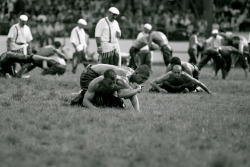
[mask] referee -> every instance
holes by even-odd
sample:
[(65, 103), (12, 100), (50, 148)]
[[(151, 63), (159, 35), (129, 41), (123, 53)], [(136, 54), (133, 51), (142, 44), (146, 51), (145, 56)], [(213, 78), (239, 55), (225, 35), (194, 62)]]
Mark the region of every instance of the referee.
[(95, 35), (97, 46), (97, 51), (99, 54), (99, 62), (105, 64), (110, 64), (114, 65), (121, 66), (121, 57), (119, 43), (119, 39), (121, 36), (121, 31), (118, 22), (115, 20), (119, 14), (120, 14), (118, 9), (114, 7), (109, 8), (109, 9), (107, 17), (100, 19), (96, 26), (95, 31)]

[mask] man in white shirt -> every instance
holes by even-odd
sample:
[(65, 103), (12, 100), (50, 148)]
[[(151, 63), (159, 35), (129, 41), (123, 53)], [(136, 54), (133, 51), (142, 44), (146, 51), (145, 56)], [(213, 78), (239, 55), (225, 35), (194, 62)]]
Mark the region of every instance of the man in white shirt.
[(219, 51), (222, 45), (222, 38), (219, 34), (218, 36), (218, 30), (216, 29), (215, 28), (212, 32), (212, 36), (208, 38), (205, 42), (204, 46), (205, 50), (203, 54), (203, 56), (201, 60), (198, 64), (197, 67), (198, 67), (200, 71), (202, 67), (207, 64), (209, 60), (213, 59), (215, 63), (221, 66), (223, 66), (225, 63), (220, 54), (219, 55)]
[(24, 55), (31, 54), (31, 48), (30, 43), (33, 39), (30, 28), (26, 25), (28, 20), (28, 17), (25, 15), (21, 15), (19, 18), (19, 23), (12, 25), (9, 31), (7, 39), (7, 50), (10, 51), (18, 53), (23, 53)]
[(114, 7), (109, 8), (109, 9), (107, 17), (100, 19), (96, 26), (95, 31), (95, 35), (97, 46), (97, 51), (99, 54), (99, 62), (105, 64), (110, 64), (114, 65), (121, 66), (121, 57), (119, 43), (119, 39), (121, 36), (121, 31), (118, 22), (115, 20), (119, 14), (120, 14), (118, 9)]
[(72, 73), (75, 73), (77, 68), (78, 64), (82, 62), (86, 68), (87, 65), (89, 65), (85, 62), (87, 61), (86, 56), (86, 50), (87, 46), (86, 41), (84, 27), (85, 25), (86, 27), (87, 23), (84, 19), (79, 19), (78, 21), (78, 25), (71, 31), (70, 42), (73, 44), (75, 51), (73, 55), (72, 66)]

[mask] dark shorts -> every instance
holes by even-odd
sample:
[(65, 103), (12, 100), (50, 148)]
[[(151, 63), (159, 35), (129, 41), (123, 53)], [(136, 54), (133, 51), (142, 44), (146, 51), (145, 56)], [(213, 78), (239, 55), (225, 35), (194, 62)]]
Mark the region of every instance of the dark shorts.
[(4, 73), (9, 73), (11, 75), (16, 75), (13, 72), (12, 67), (14, 64), (15, 63), (31, 63), (33, 62), (32, 55), (25, 55), (21, 53), (10, 52), (7, 52), (3, 53), (0, 57), (0, 63), (1, 71)]
[[(94, 97), (91, 102), (92, 102), (93, 105), (97, 107), (108, 107), (121, 108), (125, 108), (125, 105), (123, 100), (122, 99), (111, 94), (106, 94), (96, 93)], [(72, 106), (77, 105), (82, 105), (83, 100), (86, 92), (87, 91), (83, 90), (75, 96), (71, 101), (70, 105)]]
[(170, 62), (170, 60), (172, 56), (172, 52), (173, 52), (171, 47), (167, 44), (164, 44), (166, 45), (161, 46), (161, 51), (163, 55), (163, 59), (166, 66), (168, 66), (168, 65)]
[(125, 106), (124, 101), (120, 98), (113, 95), (107, 94), (102, 94), (99, 93), (95, 94), (95, 95), (92, 101), (92, 103), (97, 107), (108, 107), (121, 108), (125, 108)]
[(245, 54), (240, 54), (239, 58), (237, 62), (237, 63), (241, 64), (240, 65), (243, 69), (247, 69), (249, 67), (248, 62), (248, 54), (244, 53)]
[(100, 76), (100, 75), (93, 70), (91, 69), (91, 65), (90, 65), (86, 67), (86, 71), (83, 71), (80, 77), (80, 85), (82, 89), (82, 90), (86, 91), (88, 88), (90, 82), (94, 79)]
[(54, 75), (58, 74), (59, 75), (63, 75), (65, 73), (66, 69), (66, 65), (62, 65), (59, 63), (54, 63), (52, 64), (48, 63), (48, 69), (44, 69), (42, 73), (42, 75)]

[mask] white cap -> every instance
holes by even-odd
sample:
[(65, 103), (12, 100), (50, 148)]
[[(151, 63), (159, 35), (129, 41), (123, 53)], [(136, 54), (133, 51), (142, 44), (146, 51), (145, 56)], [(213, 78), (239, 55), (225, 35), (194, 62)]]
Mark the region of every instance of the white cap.
[(114, 7), (110, 7), (109, 9), (109, 13), (110, 11), (111, 13), (119, 15), (120, 14), (118, 9)]
[(213, 29), (215, 30), (212, 30), (212, 34), (218, 34), (218, 30), (217, 29)]
[(79, 19), (78, 22), (78, 24), (87, 25), (87, 22), (83, 19)]
[(144, 23), (144, 28), (148, 29), (146, 30), (151, 30), (152, 28), (153, 27), (149, 24), (147, 22), (145, 25)]
[(25, 15), (21, 15), (19, 19), (23, 21), (28, 21), (28, 17)]

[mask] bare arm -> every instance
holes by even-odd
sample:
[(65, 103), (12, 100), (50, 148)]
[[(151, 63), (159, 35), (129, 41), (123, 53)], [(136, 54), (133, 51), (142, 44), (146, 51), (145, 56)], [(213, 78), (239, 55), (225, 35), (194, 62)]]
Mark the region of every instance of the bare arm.
[(32, 54), (32, 47), (31, 42), (27, 42), (28, 46), (27, 50), (27, 54)]
[(158, 78), (157, 78), (150, 82), (150, 85), (154, 88), (160, 92), (164, 93), (168, 93), (167, 92), (166, 90), (161, 88), (159, 85), (159, 84), (163, 84), (163, 82), (167, 82), (165, 81), (169, 78), (170, 72), (169, 72), (164, 75)]
[(116, 84), (119, 84), (123, 86), (124, 88), (117, 91), (117, 93), (118, 97), (126, 99), (130, 99), (132, 105), (136, 111), (141, 112), (140, 109), (139, 101), (137, 96), (136, 94), (141, 92), (142, 90), (142, 86), (140, 85), (138, 85), (136, 89), (132, 89), (129, 85), (129, 83), (125, 82), (124, 81), (126, 80), (121, 80)]
[(206, 85), (201, 82), (200, 81), (195, 79), (196, 78), (192, 78), (192, 82), (197, 85), (201, 87), (201, 88), (209, 94), (211, 94), (210, 90), (206, 87)]
[(101, 38), (99, 37), (95, 37), (96, 39), (97, 48), (97, 52), (100, 54), (102, 54), (101, 42)]
[(137, 96), (136, 94), (140, 91), (137, 89), (131, 89), (133, 90), (126, 89), (122, 89), (118, 91), (118, 97), (128, 99), (130, 99), (132, 105), (136, 111), (141, 112), (140, 109), (139, 101)]
[(96, 107), (92, 104), (91, 100), (92, 101), (95, 95), (95, 89), (96, 81), (94, 80), (92, 81), (91, 82), (86, 93), (85, 92), (84, 98), (82, 103), (83, 105), (84, 106), (91, 109), (96, 109)]
[(55, 49), (56, 54), (60, 57), (64, 59), (66, 59), (65, 54), (64, 56), (64, 52), (63, 54), (59, 49)]
[(130, 100), (133, 106), (136, 111), (141, 112), (139, 102), (137, 95), (133, 95), (135, 96), (132, 96)]
[(12, 50), (10, 48), (11, 38), (8, 38), (7, 41), (7, 51), (8, 51)]

